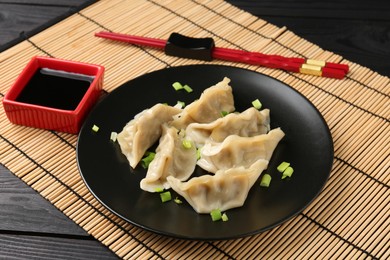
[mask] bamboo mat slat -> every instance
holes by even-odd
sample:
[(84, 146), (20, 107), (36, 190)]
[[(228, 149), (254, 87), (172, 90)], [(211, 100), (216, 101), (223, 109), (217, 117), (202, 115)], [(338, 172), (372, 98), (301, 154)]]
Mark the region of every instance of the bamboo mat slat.
[(102, 0), (0, 54), (0, 99), (2, 99), (12, 83), (32, 56), (41, 55), (100, 64), (106, 68), (104, 90), (108, 93), (127, 81), (145, 73), (169, 67), (190, 64), (201, 64), (205, 62), (166, 56), (159, 51), (100, 39), (93, 36), (94, 32), (105, 30), (166, 39), (174, 31), (195, 37), (213, 37), (217, 46), (289, 56), (319, 59), (350, 64), (351, 71), (344, 80), (339, 80), (292, 73), (248, 65), (217, 61), (209, 63), (237, 66), (266, 74), (281, 80), (306, 96), (320, 111), (329, 126), (334, 142), (334, 163), (329, 180), (321, 193), (304, 211), (286, 223), (260, 234), (235, 240), (206, 242), (179, 240), (154, 234), (127, 223), (110, 212), (94, 198), (83, 183), (78, 171), (76, 160), (76, 135), (31, 128), (10, 124), (1, 105), (0, 110), (0, 162), (98, 240), (123, 259), (171, 259), (175, 258), (192, 259), (287, 259), (390, 259), (390, 190), (390, 155), (390, 79), (309, 42), (283, 27), (279, 28), (230, 5), (222, 1), (210, 1), (182, 0), (158, 1)]

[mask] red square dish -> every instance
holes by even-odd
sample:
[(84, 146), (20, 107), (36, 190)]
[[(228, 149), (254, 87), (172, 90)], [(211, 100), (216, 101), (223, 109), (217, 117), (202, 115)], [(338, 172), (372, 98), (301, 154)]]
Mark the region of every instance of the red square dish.
[(47, 57), (37, 56), (32, 58), (3, 98), (3, 104), (7, 117), (12, 123), (26, 126), (77, 134), (87, 114), (100, 96), (103, 83), (104, 68), (103, 66)]

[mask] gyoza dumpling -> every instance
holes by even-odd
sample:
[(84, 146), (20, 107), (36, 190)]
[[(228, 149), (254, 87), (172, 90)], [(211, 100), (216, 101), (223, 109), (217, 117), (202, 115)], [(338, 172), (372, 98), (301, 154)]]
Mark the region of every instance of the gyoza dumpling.
[(251, 188), (263, 171), (268, 165), (268, 161), (260, 159), (254, 163), (249, 168), (241, 167), (217, 171), (215, 175), (205, 175), (198, 177), (191, 178), (188, 182), (183, 182), (171, 176), (167, 177), (168, 182), (173, 190), (185, 198), (187, 202), (191, 205), (196, 212), (201, 213), (210, 213), (212, 210), (217, 209), (224, 211), (232, 208), (241, 207), (244, 203)]
[(208, 123), (213, 121), (221, 117), (221, 111), (231, 112), (235, 110), (234, 103), (233, 95), (231, 86), (229, 85), (230, 79), (225, 77), (221, 82), (204, 90), (199, 99), (193, 102), (184, 108), (182, 112), (176, 116), (174, 121), (170, 124), (179, 129), (184, 129), (189, 124), (194, 122), (203, 123)]
[(214, 173), (221, 169), (227, 169), (242, 166), (247, 168), (255, 162), (260, 159), (270, 160), (273, 152), (280, 140), (285, 136), (284, 132), (279, 128), (271, 130), (268, 134), (266, 134), (250, 137), (242, 137), (235, 135), (228, 136), (222, 143), (206, 143), (204, 147), (202, 148), (200, 153), (201, 157), (196, 163), (203, 169), (212, 173)]
[(161, 135), (162, 130), (161, 127), (162, 124), (173, 120), (173, 116), (181, 112), (181, 109), (161, 104), (157, 104), (152, 107), (141, 112), (134, 117), (131, 121), (126, 124), (121, 132), (117, 134), (117, 139), (123, 154), (125, 155), (129, 162), (131, 167), (135, 168), (136, 166), (142, 158), (148, 148), (149, 148), (158, 140)]
[(249, 137), (262, 134), (266, 134), (270, 128), (270, 113), (269, 109), (266, 109), (259, 111), (255, 108), (251, 107), (241, 113), (231, 113), (210, 123), (191, 123), (186, 129), (186, 136), (200, 146), (203, 146), (207, 141), (212, 142), (222, 142), (228, 135), (236, 135), (244, 137)]
[(158, 188), (170, 189), (170, 186), (166, 180), (167, 176), (173, 176), (179, 180), (184, 181), (188, 179), (195, 169), (197, 158), (196, 149), (195, 145), (191, 145), (191, 147), (185, 147), (183, 144), (183, 140), (182, 136), (178, 134), (178, 129), (164, 125), (162, 127), (163, 131), (157, 148), (155, 157), (149, 165), (147, 173), (145, 178), (141, 180), (140, 186), (143, 190), (151, 192), (156, 192), (157, 187)]

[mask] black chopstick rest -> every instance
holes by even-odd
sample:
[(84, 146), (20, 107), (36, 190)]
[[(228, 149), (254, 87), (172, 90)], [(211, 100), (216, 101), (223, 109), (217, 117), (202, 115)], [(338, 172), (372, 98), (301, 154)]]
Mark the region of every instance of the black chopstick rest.
[(166, 43), (164, 51), (166, 55), (174, 56), (183, 58), (187, 58), (200, 60), (211, 61), (212, 59), (212, 51), (215, 46), (213, 38), (193, 38), (182, 35), (178, 33), (172, 33)]

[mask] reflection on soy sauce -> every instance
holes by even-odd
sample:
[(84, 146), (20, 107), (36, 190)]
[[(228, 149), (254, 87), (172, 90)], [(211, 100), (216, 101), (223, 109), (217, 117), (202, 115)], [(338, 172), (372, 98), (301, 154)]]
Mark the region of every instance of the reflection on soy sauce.
[(16, 101), (26, 103), (59, 109), (68, 110), (75, 110), (85, 94), (94, 78), (93, 76), (50, 69), (46, 68), (42, 68), (36, 72), (21, 92), (16, 99)]

